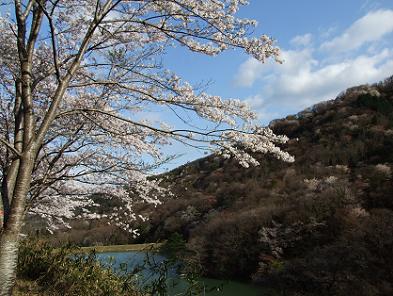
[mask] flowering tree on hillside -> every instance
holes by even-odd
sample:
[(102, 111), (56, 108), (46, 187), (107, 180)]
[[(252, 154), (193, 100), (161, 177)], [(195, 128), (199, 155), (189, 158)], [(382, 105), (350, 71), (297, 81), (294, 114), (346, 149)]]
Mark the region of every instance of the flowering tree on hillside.
[[(26, 212), (30, 210), (52, 220), (72, 217), (74, 207), (92, 204), (87, 195), (97, 192), (122, 197), (128, 212), (132, 216), (131, 201), (125, 187), (130, 186), (146, 202), (157, 203), (160, 190), (156, 183), (145, 178), (145, 170), (164, 160), (159, 148), (173, 140), (196, 146), (202, 145), (227, 157), (234, 157), (245, 167), (259, 164), (249, 152), (273, 153), (277, 158), (292, 162), (292, 157), (279, 149), (275, 144), (286, 142), (286, 137), (274, 135), (271, 130), (252, 124), (255, 115), (242, 101), (226, 100), (197, 91), (189, 84), (161, 66), (159, 59), (168, 47), (180, 45), (192, 51), (214, 56), (227, 49), (240, 48), (262, 62), (269, 57), (278, 58), (279, 52), (269, 37), (247, 38), (256, 23), (252, 20), (239, 19), (234, 16), (240, 5), (247, 4), (245, 0), (16, 0), (2, 2), (5, 7), (12, 8), (12, 14), (0, 18), (0, 176), (2, 184), (1, 202), (4, 213), (0, 241), (0, 296), (10, 295), (14, 281), (19, 236)], [(215, 127), (208, 131), (195, 128), (173, 128), (164, 123), (152, 123), (137, 115), (153, 106), (172, 112), (183, 121), (190, 112), (209, 122), (215, 123)]]

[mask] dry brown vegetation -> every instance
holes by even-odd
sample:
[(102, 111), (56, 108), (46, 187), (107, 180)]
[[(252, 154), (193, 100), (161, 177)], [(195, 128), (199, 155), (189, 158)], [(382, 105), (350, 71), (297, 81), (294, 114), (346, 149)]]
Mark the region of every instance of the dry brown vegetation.
[(393, 237), (393, 201), (392, 197), (393, 143), (393, 76), (382, 83), (349, 89), (335, 100), (319, 104), (296, 115), (272, 122), (271, 126), (276, 133), (287, 135), (293, 140), (284, 148), (296, 157), (295, 164), (286, 164), (266, 156), (261, 156), (261, 166), (244, 170), (233, 161), (210, 156), (181, 167), (164, 176), (168, 185), (177, 193), (178, 198), (167, 201), (152, 213), (150, 222), (143, 226), (145, 240), (153, 241), (169, 237), (177, 231), (188, 241), (188, 245), (208, 276), (250, 279), (279, 287), (286, 293), (313, 294), (317, 289), (323, 295), (346, 295), (355, 289), (361, 295), (391, 295), (393, 291)]
[[(138, 242), (154, 242), (166, 239), (178, 232), (187, 242), (193, 261), (201, 265), (204, 272), (207, 276), (249, 279), (281, 289), (284, 295), (314, 295), (316, 290), (321, 295), (348, 295), (355, 291), (360, 295), (393, 295), (393, 227), (393, 184), (392, 180), (393, 158), (393, 76), (382, 83), (349, 89), (334, 100), (316, 105), (296, 115), (273, 121), (270, 126), (276, 133), (285, 134), (292, 139), (285, 149), (297, 158), (294, 164), (283, 163), (268, 156), (260, 156), (261, 166), (244, 170), (234, 161), (211, 156), (192, 162), (162, 176), (166, 185), (172, 188), (178, 197), (166, 200), (162, 206), (154, 208), (139, 204), (139, 211), (150, 216), (150, 220), (139, 226), (142, 234)], [(54, 237), (83, 244), (90, 243), (96, 244), (127, 243), (133, 240), (128, 236), (107, 238), (112, 231), (101, 220), (100, 224), (73, 230)]]

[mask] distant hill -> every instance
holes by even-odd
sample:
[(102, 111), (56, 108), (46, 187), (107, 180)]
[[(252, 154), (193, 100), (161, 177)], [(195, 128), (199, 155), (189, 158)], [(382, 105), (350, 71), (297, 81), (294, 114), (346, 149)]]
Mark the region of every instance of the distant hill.
[(283, 163), (267, 155), (259, 155), (261, 166), (245, 169), (232, 160), (225, 160), (213, 155), (182, 166), (164, 175), (165, 182), (175, 193), (177, 197), (166, 201), (158, 208), (144, 211), (150, 213), (150, 221), (143, 225), (142, 240), (151, 241), (168, 238), (175, 233), (180, 233), (188, 243), (188, 248), (194, 252), (194, 257), (203, 267), (206, 275), (218, 277), (241, 278), (278, 285), (285, 290), (313, 294), (317, 290), (328, 295), (346, 295), (355, 288), (362, 295), (393, 295), (393, 184), (392, 180), (393, 158), (393, 76), (380, 83), (350, 88), (333, 100), (317, 104), (297, 114), (271, 122), (270, 127), (278, 134), (284, 134), (291, 138), (290, 142), (283, 148), (297, 158), (294, 164)]

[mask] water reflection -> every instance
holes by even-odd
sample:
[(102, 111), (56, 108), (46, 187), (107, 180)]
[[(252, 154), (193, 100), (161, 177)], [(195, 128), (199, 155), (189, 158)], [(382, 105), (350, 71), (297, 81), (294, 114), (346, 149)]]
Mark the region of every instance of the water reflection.
[[(165, 260), (165, 257), (157, 253), (149, 253), (141, 251), (132, 251), (130, 252), (110, 252), (97, 254), (97, 258), (104, 264), (111, 264), (115, 270), (124, 272), (125, 271), (132, 272), (136, 269), (138, 270), (137, 277), (139, 276), (137, 283), (140, 287), (146, 286), (152, 281), (157, 279), (156, 269), (152, 268), (145, 264), (147, 256), (150, 262), (156, 262), (157, 266)], [(232, 281), (227, 281), (205, 278), (201, 278), (199, 282), (201, 289), (200, 295), (217, 296), (266, 296), (270, 295), (263, 289), (261, 287), (250, 284)], [(188, 282), (180, 278), (176, 271), (176, 267), (171, 267), (167, 272), (167, 279), (166, 284), (169, 296), (184, 295), (184, 291), (187, 291), (189, 284)], [(142, 269), (138, 268), (142, 266), (144, 267)]]

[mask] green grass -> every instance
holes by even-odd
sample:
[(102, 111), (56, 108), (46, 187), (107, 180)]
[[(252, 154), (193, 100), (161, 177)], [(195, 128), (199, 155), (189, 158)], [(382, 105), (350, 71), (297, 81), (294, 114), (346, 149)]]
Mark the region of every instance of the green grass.
[(143, 244), (139, 244), (119, 245), (101, 246), (81, 247), (80, 250), (87, 253), (93, 251), (93, 249), (96, 253), (111, 252), (118, 252), (139, 251), (155, 251), (160, 249), (163, 244), (164, 243), (147, 243)]

